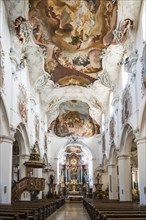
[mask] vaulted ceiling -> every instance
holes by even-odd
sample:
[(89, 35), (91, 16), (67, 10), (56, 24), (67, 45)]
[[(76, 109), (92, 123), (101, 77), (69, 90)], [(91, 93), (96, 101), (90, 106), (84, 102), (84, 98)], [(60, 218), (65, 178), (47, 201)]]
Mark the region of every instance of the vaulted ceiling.
[[(12, 44), (13, 51), (22, 59), (26, 59), (30, 75), (32, 91), (32, 97), (35, 92), (39, 92), (43, 110), (48, 113), (48, 127), (55, 129), (57, 135), (64, 136), (71, 134), (87, 135), (86, 131), (82, 132), (78, 132), (72, 129), (71, 124), (66, 128), (69, 130), (61, 134), (63, 123), (70, 123), (70, 116), (74, 122), (78, 126), (80, 122), (84, 121), (83, 125), (91, 128), (89, 136), (99, 133), (99, 126), (101, 123), (101, 114), (106, 110), (110, 92), (116, 88), (121, 66), (120, 64), (125, 54), (132, 45), (135, 32), (137, 26), (139, 10), (141, 4), (141, 0), (78, 0), (23, 0), (12, 0), (10, 1), (5, 1), (9, 18), (9, 22), (11, 29), (11, 34), (13, 35)], [(59, 123), (60, 128), (54, 124)], [(84, 120), (86, 116), (88, 120)]]

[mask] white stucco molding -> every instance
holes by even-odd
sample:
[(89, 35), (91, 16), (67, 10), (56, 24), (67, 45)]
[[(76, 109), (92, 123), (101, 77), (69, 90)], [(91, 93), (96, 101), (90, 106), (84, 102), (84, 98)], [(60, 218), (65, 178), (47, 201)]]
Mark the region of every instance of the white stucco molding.
[(13, 143), (15, 139), (9, 136), (4, 135), (0, 135), (0, 143), (4, 142), (7, 143), (11, 143), (12, 144)]
[(130, 159), (130, 155), (124, 154), (120, 154), (122, 155), (118, 155), (117, 158), (119, 160), (121, 160), (126, 159), (124, 160), (129, 159)]
[(138, 144), (144, 144), (145, 143), (146, 145), (146, 136), (141, 137), (137, 138), (136, 138), (135, 142)]

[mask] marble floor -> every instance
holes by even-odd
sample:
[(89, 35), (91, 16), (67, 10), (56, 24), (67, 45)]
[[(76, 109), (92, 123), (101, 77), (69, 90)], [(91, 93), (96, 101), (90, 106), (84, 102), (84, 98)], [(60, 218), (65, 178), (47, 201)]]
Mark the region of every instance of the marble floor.
[(59, 209), (49, 217), (48, 216), (47, 220), (90, 220), (90, 218), (88, 214), (82, 204), (83, 203), (66, 203), (64, 206)]

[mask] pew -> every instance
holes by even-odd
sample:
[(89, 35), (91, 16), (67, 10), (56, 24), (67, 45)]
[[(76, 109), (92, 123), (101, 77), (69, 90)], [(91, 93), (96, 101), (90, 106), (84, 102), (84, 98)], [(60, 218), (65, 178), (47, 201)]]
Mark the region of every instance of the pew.
[[(118, 220), (145, 220), (146, 218), (118, 218)], [(115, 218), (107, 218), (107, 220), (115, 220)]]
[(18, 201), (14, 203), (11, 205), (0, 205), (0, 220), (3, 219), (17, 219), (17, 220), (21, 219), (30, 220), (30, 219), (37, 220), (43, 220), (45, 219), (58, 209), (65, 203), (65, 199), (50, 200), (46, 199), (45, 200), (31, 201)]
[(108, 219), (108, 220), (112, 218), (115, 220), (116, 219), (120, 220), (122, 218), (139, 218), (146, 219), (146, 206), (142, 206), (142, 207), (135, 203), (131, 202), (127, 202), (107, 201), (108, 202), (104, 201), (105, 202), (96, 201), (89, 199), (83, 199), (83, 204), (92, 220), (103, 220)]
[(123, 213), (116, 214), (118, 213), (114, 213), (112, 214), (103, 214), (100, 216), (100, 220), (107, 220), (109, 218), (119, 219), (120, 218), (145, 218), (146, 220), (146, 214), (136, 214), (130, 213), (132, 214), (127, 213), (123, 214)]

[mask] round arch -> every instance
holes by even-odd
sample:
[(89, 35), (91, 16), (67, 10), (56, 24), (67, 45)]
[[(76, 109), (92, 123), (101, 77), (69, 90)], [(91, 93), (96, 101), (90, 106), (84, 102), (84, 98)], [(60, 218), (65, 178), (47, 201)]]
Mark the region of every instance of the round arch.
[(135, 137), (133, 133), (133, 131), (132, 127), (128, 124), (126, 124), (123, 129), (122, 134), (121, 132), (120, 144), (119, 155), (129, 155), (131, 151), (131, 144), (133, 140)]
[(8, 115), (8, 111), (7, 111), (5, 103), (2, 96), (0, 94), (0, 113), (1, 117), (0, 130), (0, 135), (10, 136), (10, 127)]
[(145, 136), (146, 126), (146, 104), (145, 104), (141, 115), (140, 124), (140, 136)]
[(112, 164), (110, 165), (115, 164), (113, 165), (117, 164), (117, 153), (115, 144), (113, 143), (110, 148), (109, 157), (109, 165)]
[[(74, 148), (82, 151), (79, 153), (81, 154), (86, 157), (87, 157), (86, 161), (88, 165), (89, 182), (89, 187), (92, 188), (93, 188), (93, 156), (88, 146), (80, 141), (76, 141), (76, 142), (66, 144), (59, 149), (56, 153), (57, 163), (57, 180), (59, 184), (59, 165), (61, 160), (65, 159), (65, 152), (68, 147), (70, 148)], [(76, 152), (74, 151), (70, 152), (73, 154), (76, 154)]]
[(22, 155), (26, 155), (30, 154), (30, 144), (28, 135), (27, 130), (25, 124), (21, 123), (17, 126), (16, 131), (14, 137), (18, 142), (20, 148), (19, 151), (20, 149), (20, 154)]

